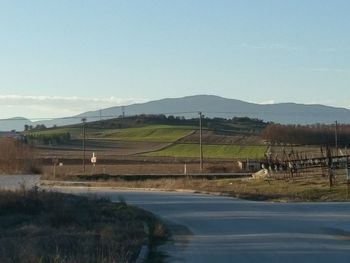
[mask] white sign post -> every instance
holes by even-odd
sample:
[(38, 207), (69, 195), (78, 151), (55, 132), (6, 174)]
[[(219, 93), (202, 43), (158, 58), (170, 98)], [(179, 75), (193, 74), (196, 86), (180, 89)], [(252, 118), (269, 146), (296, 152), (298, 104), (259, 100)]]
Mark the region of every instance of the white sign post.
[(91, 163), (93, 164), (92, 173), (92, 175), (95, 171), (95, 168), (97, 160), (97, 158), (94, 152), (91, 159)]
[(91, 159), (91, 164), (92, 162), (93, 166), (95, 166), (97, 161), (97, 158), (94, 152), (93, 155)]

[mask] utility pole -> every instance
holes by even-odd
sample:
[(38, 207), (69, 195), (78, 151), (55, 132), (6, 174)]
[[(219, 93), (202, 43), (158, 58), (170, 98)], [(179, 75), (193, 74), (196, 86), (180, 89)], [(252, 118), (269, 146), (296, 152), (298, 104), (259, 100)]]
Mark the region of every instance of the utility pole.
[(82, 144), (83, 148), (83, 172), (85, 175), (85, 151), (86, 153), (85, 148), (85, 126), (86, 118), (82, 118), (83, 125), (82, 126), (83, 136), (83, 140)]
[(335, 144), (336, 152), (336, 156), (338, 156), (338, 123), (339, 122), (335, 121)]
[(102, 119), (102, 109), (100, 109), (99, 112), (100, 122)]
[(125, 118), (125, 106), (123, 106), (121, 107), (122, 111), (122, 118)]
[(202, 139), (202, 112), (197, 113), (199, 114), (199, 124), (200, 130), (199, 134), (200, 138), (199, 137), (200, 151), (200, 171), (202, 174), (203, 170), (203, 156)]

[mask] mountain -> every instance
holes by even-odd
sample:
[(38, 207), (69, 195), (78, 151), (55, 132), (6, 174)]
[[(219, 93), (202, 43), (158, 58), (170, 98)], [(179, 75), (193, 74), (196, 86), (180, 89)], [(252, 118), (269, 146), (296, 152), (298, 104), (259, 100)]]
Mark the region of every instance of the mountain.
[[(216, 117), (231, 118), (235, 116), (244, 117), (257, 118), (268, 121), (285, 124), (301, 124), (332, 123), (336, 120), (341, 123), (350, 123), (350, 110), (346, 109), (314, 104), (281, 103), (275, 104), (255, 104), (233, 99), (229, 99), (217, 96), (209, 95), (198, 95), (179, 98), (170, 98), (130, 105), (122, 107), (121, 106), (104, 109), (100, 111), (90, 111), (75, 116), (47, 121), (34, 122), (32, 125), (43, 124), (49, 127), (55, 125), (59, 126), (80, 123), (82, 118), (87, 118), (87, 121), (93, 121), (110, 118), (115, 118), (123, 114), (124, 109), (125, 115), (152, 114), (164, 114), (178, 116), (183, 116), (187, 118), (192, 118), (198, 116), (197, 112), (202, 111), (205, 116), (210, 117)], [(4, 130), (2, 122), (0, 122), (0, 130)], [(23, 128), (24, 124), (22, 123), (17, 125)], [(14, 125), (16, 121), (9, 121)]]
[(23, 130), (25, 125), (33, 125), (33, 123), (29, 120), (25, 118), (21, 117), (13, 117), (15, 118), (5, 119), (0, 119), (0, 131), (13, 131), (11, 130), (21, 131)]
[[(235, 116), (256, 118), (268, 121), (285, 124), (303, 124), (326, 123), (334, 123), (335, 119), (342, 123), (350, 123), (350, 109), (332, 107), (315, 104), (310, 105), (293, 103), (265, 104), (255, 104), (233, 99), (229, 99), (211, 95), (199, 95), (180, 98), (170, 98), (153, 101), (145, 103), (135, 104), (123, 107), (126, 115), (149, 114), (166, 114), (189, 117), (196, 117), (198, 111), (202, 111), (206, 117), (218, 117), (231, 118)], [(112, 107), (101, 111), (101, 116), (113, 116), (117, 117), (121, 115), (123, 111), (122, 107)], [(90, 111), (77, 116), (97, 117), (94, 119), (98, 120), (100, 111)]]

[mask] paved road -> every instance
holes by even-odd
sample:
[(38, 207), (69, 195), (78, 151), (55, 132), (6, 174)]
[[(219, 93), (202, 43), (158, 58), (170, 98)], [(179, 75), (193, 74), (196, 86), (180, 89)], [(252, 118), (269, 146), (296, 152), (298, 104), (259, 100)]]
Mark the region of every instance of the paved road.
[[(115, 200), (122, 196), (129, 203), (151, 211), (170, 223), (175, 233), (174, 239), (160, 248), (169, 255), (168, 262), (275, 262), (281, 263), (286, 262), (350, 262), (350, 203), (308, 203), (288, 204), (246, 201), (224, 197), (185, 193), (172, 193), (156, 192), (107, 190), (89, 190), (90, 193), (97, 193)], [(86, 189), (75, 190), (73, 192), (86, 192)]]
[(22, 189), (24, 186), (26, 189), (30, 189), (36, 185), (40, 184), (40, 176), (38, 175), (0, 175), (0, 190), (15, 190)]

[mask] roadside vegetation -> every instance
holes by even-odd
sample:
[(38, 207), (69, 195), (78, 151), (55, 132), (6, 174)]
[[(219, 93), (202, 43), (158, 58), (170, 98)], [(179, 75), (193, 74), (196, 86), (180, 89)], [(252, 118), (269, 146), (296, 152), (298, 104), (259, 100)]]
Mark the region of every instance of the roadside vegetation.
[[(107, 263), (118, 262), (130, 262), (135, 261), (141, 247), (148, 240), (153, 241), (165, 237), (166, 233), (160, 222), (151, 214), (138, 208), (129, 206), (123, 201), (116, 203), (101, 198), (77, 196), (53, 192), (47, 192), (34, 189), (28, 191), (24, 190), (16, 192), (0, 191), (0, 262), (7, 263), (17, 262), (22, 263), (53, 262), (80, 263), (99, 262)], [(148, 226), (149, 231), (145, 231), (145, 226)]]

